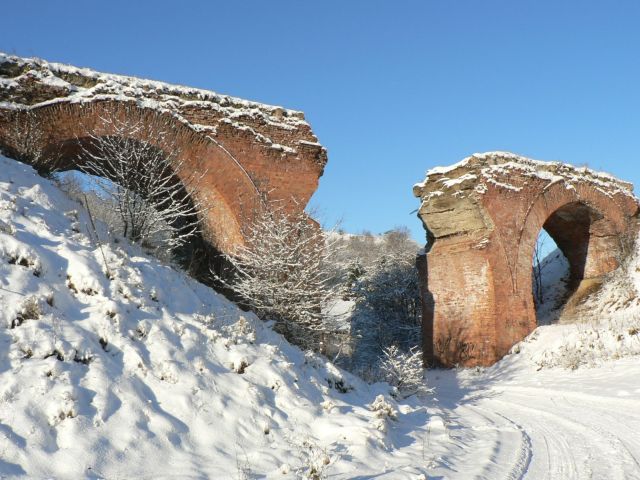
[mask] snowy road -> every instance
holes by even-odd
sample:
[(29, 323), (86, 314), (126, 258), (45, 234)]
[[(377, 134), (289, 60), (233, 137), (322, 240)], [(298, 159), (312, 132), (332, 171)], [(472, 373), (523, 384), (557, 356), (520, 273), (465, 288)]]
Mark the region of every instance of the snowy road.
[(433, 373), (432, 382), (437, 388), (440, 410), (436, 413), (443, 418), (447, 434), (429, 446), (437, 467), (429, 473), (446, 478), (528, 479), (640, 479), (640, 363), (632, 359), (612, 363), (596, 369), (529, 371), (520, 368), (491, 373), (453, 372)]

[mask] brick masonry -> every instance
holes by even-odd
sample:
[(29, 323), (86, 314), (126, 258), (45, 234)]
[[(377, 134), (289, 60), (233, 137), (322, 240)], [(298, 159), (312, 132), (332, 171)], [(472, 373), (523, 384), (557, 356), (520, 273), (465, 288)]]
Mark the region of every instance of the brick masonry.
[(427, 230), (427, 252), (418, 260), (423, 308), (423, 332), (425, 363), (445, 366), (462, 365), (468, 366), (491, 365), (506, 354), (512, 346), (536, 328), (536, 317), (532, 291), (532, 259), (538, 234), (544, 228), (563, 252), (570, 264), (571, 287), (576, 291), (616, 269), (629, 251), (638, 231), (638, 201), (632, 193), (632, 185), (601, 173), (556, 162), (538, 162), (505, 152), (474, 155), (451, 167), (434, 169), (427, 174), (427, 179), (414, 187), (414, 194), (422, 200), (418, 214)]
[[(102, 118), (118, 118), (124, 121), (141, 122), (151, 130), (154, 125), (170, 125), (167, 145), (177, 145), (181, 158), (191, 170), (207, 172), (197, 191), (189, 192), (205, 201), (208, 207), (205, 220), (205, 238), (219, 251), (230, 252), (234, 246), (243, 243), (243, 228), (264, 205), (274, 202), (291, 210), (302, 210), (316, 189), (327, 160), (326, 150), (319, 144), (302, 112), (261, 104), (197, 89), (130, 77), (100, 73), (87, 69), (32, 59), (0, 54), (0, 147), (5, 153), (19, 158), (22, 154), (11, 133), (12, 128), (27, 117), (36, 125), (40, 147), (45, 151), (67, 151), (70, 145), (89, 135), (112, 135)], [(64, 168), (75, 168), (73, 156), (68, 154)], [(136, 134), (138, 140), (150, 141), (144, 130)]]

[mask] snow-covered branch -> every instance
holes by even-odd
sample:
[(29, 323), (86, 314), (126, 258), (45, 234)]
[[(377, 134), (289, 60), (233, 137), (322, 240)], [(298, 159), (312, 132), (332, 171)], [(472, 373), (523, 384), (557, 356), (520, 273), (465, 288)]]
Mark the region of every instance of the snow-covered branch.
[[(148, 125), (138, 122), (123, 121), (116, 117), (105, 117), (100, 120), (114, 133), (108, 136), (90, 135), (88, 142), (80, 142), (81, 152), (79, 162), (83, 171), (93, 176), (98, 192), (112, 203), (119, 221), (115, 227), (124, 236), (135, 242), (151, 246), (173, 250), (189, 241), (198, 231), (204, 207), (192, 193), (206, 172), (189, 171), (178, 145), (171, 140), (170, 125)], [(146, 141), (140, 141), (135, 137), (143, 130)]]
[(337, 287), (331, 283), (332, 272), (329, 261), (330, 250), (326, 245), (326, 234), (304, 212), (290, 213), (279, 207), (274, 207), (266, 210), (246, 228), (246, 245), (237, 248), (233, 255), (228, 255), (227, 259), (232, 268), (223, 276), (216, 275), (217, 280), (237, 295), (242, 302), (263, 318), (276, 320), (276, 329), (293, 342), (304, 348), (322, 351), (328, 327), (322, 308), (337, 297)]

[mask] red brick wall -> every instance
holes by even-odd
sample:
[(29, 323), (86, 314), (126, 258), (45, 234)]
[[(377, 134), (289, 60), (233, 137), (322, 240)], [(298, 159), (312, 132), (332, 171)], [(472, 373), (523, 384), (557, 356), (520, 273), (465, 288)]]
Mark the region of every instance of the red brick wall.
[[(233, 128), (218, 130), (215, 136), (209, 133), (195, 131), (169, 114), (138, 106), (135, 102), (121, 101), (96, 101), (86, 103), (72, 103), (62, 102), (33, 109), (32, 115), (42, 133), (43, 148), (53, 151), (66, 144), (88, 135), (109, 135), (113, 133), (101, 118), (115, 117), (123, 121), (140, 122), (152, 128), (157, 125), (165, 129), (169, 121), (171, 137), (166, 144), (179, 145), (180, 157), (188, 166), (187, 171), (207, 172), (194, 194), (203, 200), (208, 208), (205, 221), (205, 236), (219, 251), (230, 252), (235, 245), (243, 242), (243, 228), (263, 206), (265, 200), (286, 200), (289, 209), (302, 210), (317, 187), (326, 159), (322, 147), (301, 148), (295, 155), (282, 153), (275, 149), (257, 142), (254, 136)], [(19, 147), (12, 143), (11, 125), (26, 113), (0, 109), (0, 145), (11, 150)], [(137, 133), (138, 140), (146, 141), (145, 131)], [(74, 163), (72, 159), (66, 168), (73, 168)], [(158, 148), (167, 147), (159, 143)]]
[[(637, 226), (638, 202), (629, 192), (609, 186), (609, 190), (585, 177), (584, 181), (566, 181), (519, 174), (515, 168), (504, 181), (484, 181), (481, 189), (476, 191), (468, 185), (447, 190), (437, 179), (426, 186), (419, 187), (419, 194), (429, 199), (429, 193), (435, 191), (433, 207), (424, 202), (419, 214), (427, 228), (441, 229), (442, 235), (437, 231), (426, 255), (426, 261), (419, 262), (424, 313), (423, 322), (425, 363), (449, 366), (459, 364), (469, 366), (492, 364), (506, 354), (512, 346), (531, 332), (536, 326), (535, 308), (532, 294), (532, 260), (537, 237), (544, 226), (570, 261), (573, 286), (577, 288), (583, 279), (601, 278), (616, 268), (636, 236)], [(468, 165), (455, 175), (472, 174), (482, 181), (481, 166)], [(462, 225), (453, 234), (448, 226), (442, 227), (442, 212), (451, 216), (453, 225)], [(459, 202), (461, 197), (470, 198), (477, 207), (477, 213), (469, 208), (469, 203)], [(468, 213), (470, 219), (484, 217), (483, 223), (459, 220)], [(464, 209), (463, 213), (457, 216), (456, 209)]]

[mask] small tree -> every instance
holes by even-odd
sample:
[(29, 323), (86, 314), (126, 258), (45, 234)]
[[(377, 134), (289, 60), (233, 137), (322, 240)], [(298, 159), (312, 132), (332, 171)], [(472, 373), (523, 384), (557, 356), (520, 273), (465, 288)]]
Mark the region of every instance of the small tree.
[(215, 275), (216, 279), (240, 298), (242, 302), (262, 318), (276, 320), (276, 330), (284, 334), (287, 339), (304, 348), (323, 351), (325, 333), (330, 329), (323, 311), (337, 295), (338, 286), (331, 283), (332, 271), (329, 261), (330, 251), (326, 245), (327, 235), (304, 212), (289, 213), (280, 208), (267, 209), (246, 229), (246, 245), (238, 247), (233, 254), (225, 256), (231, 268), (224, 277)]
[(377, 258), (363, 267), (353, 284), (352, 295), (356, 302), (356, 309), (352, 317), (353, 359), (356, 368), (369, 368), (378, 364), (385, 348), (395, 345), (405, 352), (419, 344), (421, 329), (421, 315), (417, 273), (415, 262), (418, 245), (410, 239), (408, 231), (398, 229), (386, 233), (376, 247)]
[[(98, 194), (112, 204), (119, 221), (117, 225), (110, 225), (131, 241), (151, 246), (173, 250), (189, 241), (198, 231), (203, 211), (201, 203), (189, 195), (202, 179), (205, 172), (188, 171), (178, 145), (170, 140), (170, 125), (158, 126), (143, 125), (141, 121), (129, 122), (114, 117), (100, 119), (113, 133), (108, 136), (89, 135), (89, 142), (81, 142), (80, 164), (83, 171), (93, 176)], [(144, 131), (146, 141), (140, 141), (135, 138), (138, 131)], [(156, 147), (162, 144), (163, 149)]]
[(544, 255), (545, 249), (546, 239), (544, 235), (539, 235), (534, 249), (532, 274), (533, 280), (533, 291), (534, 301), (536, 305), (542, 305), (544, 302), (543, 275), (543, 271), (546, 266), (543, 255)]
[(394, 345), (384, 349), (380, 369), (381, 375), (383, 379), (396, 388), (399, 395), (405, 397), (415, 394), (423, 393), (428, 393), (432, 391), (426, 384), (424, 380), (424, 370), (422, 362), (422, 353), (418, 348), (412, 349), (408, 352), (404, 352)]
[(7, 133), (9, 142), (12, 144), (16, 158), (30, 165), (42, 175), (49, 175), (54, 172), (58, 164), (59, 158), (57, 154), (45, 152), (45, 139), (43, 129), (34, 112), (29, 109), (25, 108), (18, 111), (9, 128)]

